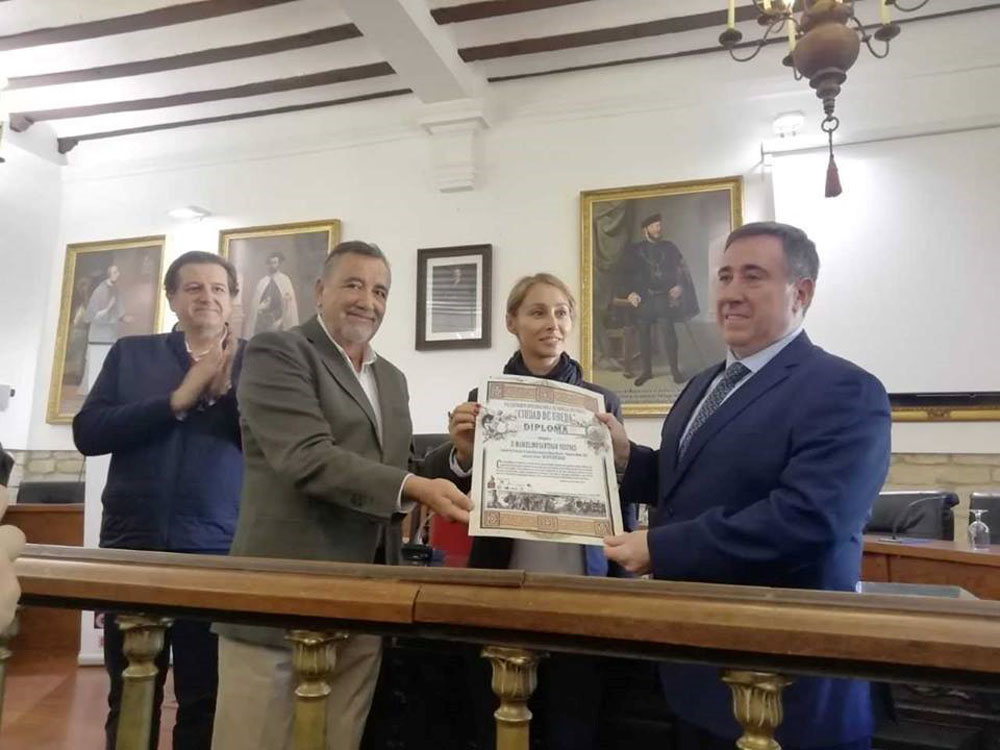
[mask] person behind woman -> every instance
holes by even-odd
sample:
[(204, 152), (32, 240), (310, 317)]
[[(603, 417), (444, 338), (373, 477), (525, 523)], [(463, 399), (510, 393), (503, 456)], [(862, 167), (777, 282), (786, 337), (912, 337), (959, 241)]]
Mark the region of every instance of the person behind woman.
[[(565, 283), (551, 274), (539, 273), (521, 279), (512, 288), (507, 301), (506, 327), (517, 338), (519, 347), (504, 367), (504, 374), (532, 376), (571, 384), (604, 395), (606, 411), (621, 419), (621, 401), (613, 392), (583, 379), (581, 365), (565, 352), (565, 343), (572, 331), (577, 302)], [(597, 726), (602, 690), (597, 661), (591, 657), (569, 654), (553, 654), (541, 666), (536, 698), (544, 716), (544, 747), (583, 749), (597, 747)], [(609, 576), (609, 565), (601, 546), (595, 546), (489, 537), (475, 537), (472, 542), (468, 565), (477, 568), (519, 569), (531, 572)], [(480, 408), (475, 389), (467, 401), (453, 409), (449, 421), (449, 430), (458, 463), (467, 473), (471, 467), (476, 416)], [(488, 679), (480, 674), (476, 680), (478, 730), (483, 747), (492, 747), (492, 695), (488, 690)], [(634, 510), (622, 507), (626, 527), (634, 528)], [(621, 575), (620, 571), (612, 567), (610, 575)]]
[[(21, 530), (11, 525), (2, 525), (0, 529), (0, 634), (10, 625), (14, 618), (20, 593), (19, 583), (12, 564), (22, 551), (25, 543), (25, 536)], [(8, 502), (7, 484), (14, 464), (13, 458), (3, 450), (2, 444), (0, 444), (0, 520), (4, 515)]]

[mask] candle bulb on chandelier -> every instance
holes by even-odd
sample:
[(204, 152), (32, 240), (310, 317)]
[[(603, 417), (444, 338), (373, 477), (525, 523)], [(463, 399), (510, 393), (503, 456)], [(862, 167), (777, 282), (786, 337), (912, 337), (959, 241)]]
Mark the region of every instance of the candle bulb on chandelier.
[(794, 52), (796, 45), (796, 35), (797, 29), (795, 21), (793, 17), (789, 15), (786, 20), (788, 34), (789, 52)]
[(728, 7), (728, 20), (727, 24), (729, 29), (735, 29), (735, 0), (729, 0)]
[(888, 4), (888, 0), (880, 0), (880, 20), (882, 25), (888, 25), (891, 21), (889, 8)]
[(772, 9), (771, 4), (771, 0), (763, 0), (763, 8), (765, 12), (769, 13)]

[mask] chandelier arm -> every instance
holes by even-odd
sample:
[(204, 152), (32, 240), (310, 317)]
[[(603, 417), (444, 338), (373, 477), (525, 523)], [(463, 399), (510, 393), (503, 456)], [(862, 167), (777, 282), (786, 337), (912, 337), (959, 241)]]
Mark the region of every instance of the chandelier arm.
[(751, 60), (758, 56), (761, 51), (767, 43), (773, 30), (778, 26), (783, 23), (783, 19), (770, 23), (762, 38), (756, 43), (752, 53), (744, 57), (737, 57), (734, 51), (735, 47), (729, 49), (730, 54), (733, 59), (738, 62), (746, 62)]
[(869, 34), (865, 26), (856, 16), (852, 16), (851, 20), (856, 27), (860, 34), (860, 40), (868, 49), (873, 56), (878, 59), (883, 59), (887, 57), (890, 51), (890, 43), (887, 39), (884, 43), (883, 51), (879, 52), (872, 43), (872, 35)]
[(899, 0), (896, 0), (892, 3), (899, 11), (907, 13), (914, 12), (923, 8), (928, 4), (929, 0), (923, 0), (915, 5), (913, 6), (904, 6), (900, 4)]
[(890, 41), (884, 41), (884, 47), (882, 52), (877, 51), (871, 42), (871, 37), (863, 37), (862, 39), (871, 54), (878, 59), (884, 59), (890, 54)]

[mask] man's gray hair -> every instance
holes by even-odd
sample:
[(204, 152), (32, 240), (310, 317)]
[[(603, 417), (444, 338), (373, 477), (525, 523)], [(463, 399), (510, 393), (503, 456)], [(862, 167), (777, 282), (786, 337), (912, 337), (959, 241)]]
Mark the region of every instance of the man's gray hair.
[(809, 279), (815, 281), (818, 277), (820, 262), (816, 247), (803, 230), (791, 225), (775, 222), (756, 222), (743, 225), (732, 232), (726, 240), (726, 250), (735, 241), (744, 238), (760, 236), (773, 236), (781, 241), (789, 276), (794, 281)]
[(335, 246), (328, 255), (324, 263), (322, 272), (324, 277), (329, 273), (340, 257), (347, 254), (354, 254), (378, 259), (382, 261), (391, 274), (391, 266), (386, 256), (377, 245), (357, 240), (342, 242)]

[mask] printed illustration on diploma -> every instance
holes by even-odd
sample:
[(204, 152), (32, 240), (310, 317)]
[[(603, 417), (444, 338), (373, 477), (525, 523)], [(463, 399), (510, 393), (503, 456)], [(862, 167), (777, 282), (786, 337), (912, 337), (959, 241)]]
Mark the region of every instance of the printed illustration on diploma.
[(623, 532), (610, 433), (595, 415), (605, 410), (603, 395), (574, 386), (545, 379), (505, 375), (490, 378), (480, 389), (482, 409), (477, 420), (472, 495), (476, 507), (469, 528), (472, 535), (600, 545), (604, 536)]

